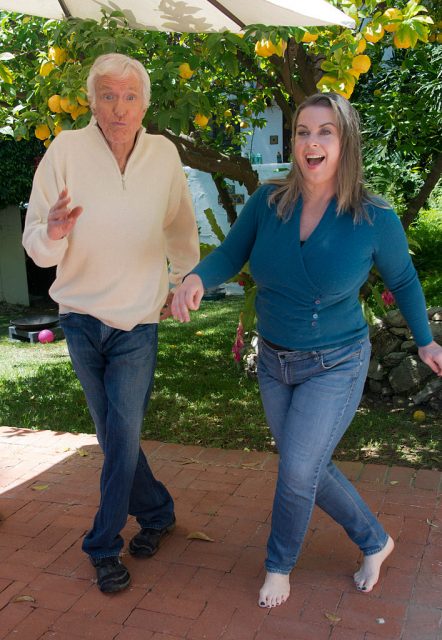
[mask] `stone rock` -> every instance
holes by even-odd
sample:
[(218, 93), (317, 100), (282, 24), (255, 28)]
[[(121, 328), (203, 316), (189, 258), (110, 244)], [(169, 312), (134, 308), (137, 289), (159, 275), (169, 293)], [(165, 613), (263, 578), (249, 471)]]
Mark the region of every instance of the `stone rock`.
[(373, 379), (369, 379), (368, 381), (368, 385), (370, 392), (377, 394), (381, 393), (382, 389), (382, 383), (377, 380)]
[(392, 310), (383, 315), (383, 320), (386, 326), (390, 327), (403, 328), (407, 328), (406, 322), (404, 318), (399, 310)]
[(392, 335), (389, 331), (385, 330), (372, 337), (372, 349), (373, 355), (379, 357), (377, 358), (382, 358), (386, 355), (394, 351), (400, 350), (400, 346), (402, 341), (399, 337)]
[(407, 354), (402, 351), (400, 352), (396, 352), (396, 351), (389, 354), (388, 354), (383, 358), (382, 363), (384, 367), (391, 368), (395, 367), (405, 358)]
[(391, 387), (395, 393), (412, 393), (418, 390), (432, 374), (432, 370), (416, 357), (412, 355), (407, 355), (398, 366), (391, 370), (388, 377)]
[(410, 332), (408, 328), (401, 328), (391, 327), (389, 330), (391, 333), (397, 336), (410, 337)]
[(430, 328), (432, 332), (434, 339), (435, 340), (440, 343), (442, 342), (442, 322), (440, 322), (430, 321)]
[(405, 340), (401, 345), (401, 351), (407, 352), (408, 353), (417, 354), (418, 350), (416, 343), (412, 340)]
[(442, 307), (438, 306), (434, 307), (432, 307), (428, 308), (427, 312), (429, 320), (440, 321), (442, 320)]
[(379, 381), (383, 379), (385, 373), (384, 369), (379, 361), (376, 357), (372, 357), (369, 365), (367, 377), (372, 380), (376, 380)]
[(434, 395), (438, 391), (442, 390), (442, 379), (438, 377), (428, 382), (422, 390), (412, 397), (413, 402), (417, 405), (427, 403)]

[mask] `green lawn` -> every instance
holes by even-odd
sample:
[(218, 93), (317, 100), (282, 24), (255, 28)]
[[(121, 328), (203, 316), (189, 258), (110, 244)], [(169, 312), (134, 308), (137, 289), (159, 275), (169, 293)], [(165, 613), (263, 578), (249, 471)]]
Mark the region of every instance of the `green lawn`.
[[(155, 388), (143, 429), (143, 437), (169, 442), (228, 448), (246, 448), (252, 450), (274, 450), (271, 437), (266, 426), (256, 382), (247, 378), (232, 359), (231, 348), (242, 299), (229, 298), (223, 301), (203, 302), (201, 311), (195, 315), (192, 323), (185, 325), (169, 320), (160, 325), (160, 345)], [(0, 306), (0, 425), (79, 432), (94, 432), (80, 386), (72, 370), (64, 340), (44, 345), (9, 341), (7, 334), (8, 321), (17, 315), (17, 309)], [(440, 417), (428, 415), (426, 422), (418, 423), (412, 420), (413, 407), (395, 408), (365, 402), (335, 453), (339, 459), (408, 465), (424, 468), (442, 468)]]

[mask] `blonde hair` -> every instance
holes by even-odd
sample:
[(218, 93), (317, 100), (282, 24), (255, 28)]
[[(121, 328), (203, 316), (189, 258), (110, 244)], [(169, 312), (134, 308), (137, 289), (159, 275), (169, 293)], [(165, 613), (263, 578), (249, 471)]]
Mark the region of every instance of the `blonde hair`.
[[(297, 109), (294, 116), (292, 126), (292, 141), (295, 135), (298, 119), (303, 110), (312, 106), (324, 106), (332, 108), (336, 116), (338, 133), (340, 142), (340, 160), (338, 165), (336, 194), (338, 215), (348, 212), (353, 216), (355, 222), (359, 222), (363, 219), (369, 219), (366, 205), (388, 206), (380, 199), (368, 192), (364, 185), (363, 175), (359, 116), (356, 110), (347, 99), (338, 94), (332, 93), (318, 93), (307, 98)], [(268, 199), (269, 204), (276, 204), (278, 217), (288, 220), (293, 210), (293, 206), (300, 196), (306, 194), (303, 177), (294, 160), (291, 169), (285, 180), (270, 180), (269, 183), (277, 185), (276, 189), (272, 191)]]
[(88, 100), (93, 110), (95, 108), (96, 100), (96, 82), (97, 78), (105, 75), (109, 75), (124, 78), (134, 72), (141, 82), (143, 93), (143, 106), (147, 109), (150, 103), (151, 90), (150, 79), (146, 70), (140, 62), (128, 56), (118, 53), (102, 54), (95, 60), (90, 70), (87, 80), (87, 84)]

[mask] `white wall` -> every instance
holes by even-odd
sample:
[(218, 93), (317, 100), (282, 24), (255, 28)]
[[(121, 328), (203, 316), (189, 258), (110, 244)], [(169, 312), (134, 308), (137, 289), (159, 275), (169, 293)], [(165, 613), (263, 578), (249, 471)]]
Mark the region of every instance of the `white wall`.
[(0, 210), (0, 299), (12, 304), (29, 305), (29, 299), (24, 250), (21, 241), (22, 232), (20, 211), (18, 207), (11, 206)]
[[(283, 126), (283, 122), (282, 113), (279, 107), (274, 106), (266, 109), (264, 113), (259, 115), (267, 120), (265, 128), (245, 129), (246, 132), (251, 130), (251, 135), (247, 136), (247, 140), (242, 149), (242, 154), (248, 157), (252, 154), (260, 153), (262, 156), (262, 164), (277, 163), (277, 157), (278, 151), (282, 157), (283, 147), (283, 142), (282, 138)], [(277, 144), (271, 144), (270, 136), (277, 136), (278, 140)]]
[[(219, 244), (218, 239), (214, 235), (204, 213), (204, 209), (211, 208), (219, 225), (226, 236), (230, 227), (227, 218), (227, 214), (225, 210), (218, 201), (218, 192), (214, 182), (210, 174), (186, 166), (184, 169), (187, 177), (189, 186), (196, 215), (197, 223), (200, 230), (200, 238), (201, 242), (211, 244)], [(273, 164), (253, 165), (253, 168), (258, 172), (260, 183), (272, 178), (284, 177), (291, 165), (287, 163), (284, 164), (272, 163)], [(238, 183), (230, 180), (226, 180), (227, 184), (232, 185), (235, 194), (242, 196), (245, 203), (249, 197), (246, 188)], [(239, 204), (235, 207), (238, 215), (243, 208), (243, 204)]]

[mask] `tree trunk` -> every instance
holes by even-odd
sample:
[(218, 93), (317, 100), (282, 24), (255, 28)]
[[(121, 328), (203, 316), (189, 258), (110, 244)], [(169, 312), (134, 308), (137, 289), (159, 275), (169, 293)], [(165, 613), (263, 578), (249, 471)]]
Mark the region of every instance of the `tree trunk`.
[(420, 210), (423, 206), (441, 177), (442, 171), (442, 155), (440, 152), (436, 157), (432, 167), (426, 178), (424, 183), (419, 193), (408, 202), (407, 210), (402, 217), (402, 224), (406, 230), (417, 217)]
[(212, 174), (212, 177), (217, 188), (221, 203), (227, 213), (227, 219), (231, 227), (237, 218), (237, 212), (230, 193), (227, 187), (224, 177), (218, 174)]

